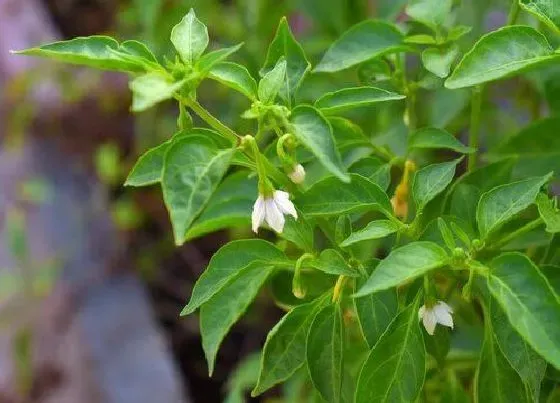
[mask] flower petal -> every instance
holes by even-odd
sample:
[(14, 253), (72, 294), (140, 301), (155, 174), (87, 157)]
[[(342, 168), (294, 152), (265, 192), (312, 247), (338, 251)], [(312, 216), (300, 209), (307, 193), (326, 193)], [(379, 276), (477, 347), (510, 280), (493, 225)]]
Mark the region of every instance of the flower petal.
[(453, 320), (451, 315), (448, 311), (446, 307), (443, 306), (438, 304), (434, 308), (434, 313), (437, 323), (441, 323), (440, 324), (448, 327), (453, 328)]
[(426, 309), (425, 305), (424, 305), (420, 307), (418, 313), (418, 317), (420, 321), (423, 317), (425, 313)]
[(298, 217), (297, 212), (293, 204), (289, 199), (289, 194), (285, 192), (279, 191), (274, 191), (274, 200), (280, 211), (284, 214), (291, 214), (296, 220)]
[(443, 309), (452, 314), (453, 312), (453, 310), (451, 306), (450, 306), (446, 303), (442, 301), (438, 301), (436, 305), (437, 306), (441, 307)]
[(278, 207), (274, 199), (265, 199), (265, 207), (266, 213), (265, 217), (266, 221), (271, 228), (276, 232), (281, 233), (283, 229), (285, 222), (284, 216)]
[(254, 205), (251, 218), (252, 224), (252, 228), (253, 232), (258, 233), (258, 229), (262, 224), (265, 218), (265, 205), (264, 201), (263, 196), (259, 195)]
[(423, 324), (428, 334), (433, 335), (434, 333), (437, 321), (434, 312), (430, 309), (426, 309), (423, 316)]

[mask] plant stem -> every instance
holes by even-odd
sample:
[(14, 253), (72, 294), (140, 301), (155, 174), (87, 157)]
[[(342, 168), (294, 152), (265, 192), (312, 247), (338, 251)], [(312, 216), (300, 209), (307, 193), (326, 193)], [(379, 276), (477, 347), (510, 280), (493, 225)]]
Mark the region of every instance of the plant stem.
[(512, 3), (509, 12), (508, 16), (507, 25), (511, 25), (515, 24), (516, 21), (519, 14), (520, 9), (519, 5), (518, 0), (512, 0)]
[(189, 107), (202, 119), (210, 126), (220, 133), (222, 135), (230, 140), (235, 143), (242, 137), (235, 132), (212, 115), (201, 105), (195, 100), (188, 98), (181, 98), (181, 100), (185, 105)]
[(476, 167), (476, 163), (478, 152), (479, 141), (480, 127), (480, 119), (482, 99), (482, 93), (483, 89), (481, 85), (473, 88), (472, 96), (471, 101), (471, 118), (470, 125), (469, 146), (478, 150), (468, 155), (468, 172), (472, 171)]
[(543, 223), (543, 219), (540, 217), (526, 224), (522, 227), (512, 232), (506, 236), (501, 239), (493, 245), (492, 244), (492, 249), (497, 249), (502, 246), (505, 245), (514, 239), (534, 229)]
[[(226, 138), (237, 144), (239, 143), (242, 137), (215, 117), (207, 110), (195, 100), (188, 98), (181, 98), (179, 101), (190, 108), (203, 120), (210, 126)], [(284, 174), (277, 168), (266, 158), (262, 158), (262, 162), (269, 176), (276, 182), (282, 185), (292, 192), (296, 189)], [(253, 156), (245, 150), (242, 151), (251, 158)]]

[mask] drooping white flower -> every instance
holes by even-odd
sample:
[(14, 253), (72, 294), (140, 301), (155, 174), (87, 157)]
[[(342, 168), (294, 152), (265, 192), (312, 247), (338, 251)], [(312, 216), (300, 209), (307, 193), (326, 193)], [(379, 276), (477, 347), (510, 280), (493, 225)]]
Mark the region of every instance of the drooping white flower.
[(285, 220), (284, 215), (288, 214), (297, 219), (297, 213), (293, 204), (289, 199), (289, 193), (277, 190), (273, 192), (272, 197), (264, 197), (260, 193), (253, 207), (252, 218), (252, 230), (256, 233), (258, 232), (258, 228), (265, 222), (275, 231), (279, 233), (283, 231)]
[(304, 181), (306, 173), (304, 167), (300, 164), (296, 164), (298, 165), (295, 165), (292, 172), (288, 175), (292, 182), (296, 184), (300, 184)]
[(435, 328), (438, 323), (448, 327), (453, 328), (453, 320), (451, 315), (453, 312), (452, 308), (449, 305), (442, 301), (438, 301), (435, 305), (427, 308), (425, 304), (420, 308), (418, 313), (419, 319), (423, 321), (423, 324), (428, 334), (433, 335), (435, 331)]

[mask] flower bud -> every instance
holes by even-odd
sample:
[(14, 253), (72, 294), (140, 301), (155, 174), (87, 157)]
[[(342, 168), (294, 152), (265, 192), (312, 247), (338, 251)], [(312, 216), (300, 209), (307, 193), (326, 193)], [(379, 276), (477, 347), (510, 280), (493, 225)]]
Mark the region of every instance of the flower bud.
[(300, 164), (298, 164), (294, 166), (293, 171), (289, 174), (288, 175), (292, 182), (296, 184), (300, 184), (304, 181), (306, 173), (304, 167)]

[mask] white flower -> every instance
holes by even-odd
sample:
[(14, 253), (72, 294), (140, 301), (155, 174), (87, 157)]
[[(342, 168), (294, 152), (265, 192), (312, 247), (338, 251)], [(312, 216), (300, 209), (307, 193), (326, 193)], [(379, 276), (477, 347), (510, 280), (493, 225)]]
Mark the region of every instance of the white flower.
[(300, 184), (304, 181), (306, 173), (304, 167), (300, 164), (296, 164), (298, 165), (295, 165), (292, 172), (288, 175), (292, 182), (296, 184)]
[(265, 222), (275, 231), (279, 233), (283, 231), (285, 221), (284, 214), (290, 214), (297, 220), (297, 213), (293, 204), (289, 199), (289, 193), (277, 190), (273, 192), (273, 196), (266, 198), (263, 195), (259, 195), (253, 207), (252, 218), (252, 230), (256, 233), (258, 232), (258, 228)]
[(433, 335), (437, 323), (448, 327), (453, 328), (453, 320), (451, 315), (453, 312), (452, 308), (449, 305), (442, 301), (438, 301), (435, 305), (431, 307), (427, 307), (424, 305), (420, 308), (418, 313), (419, 317), (423, 322), (423, 324), (428, 334)]

